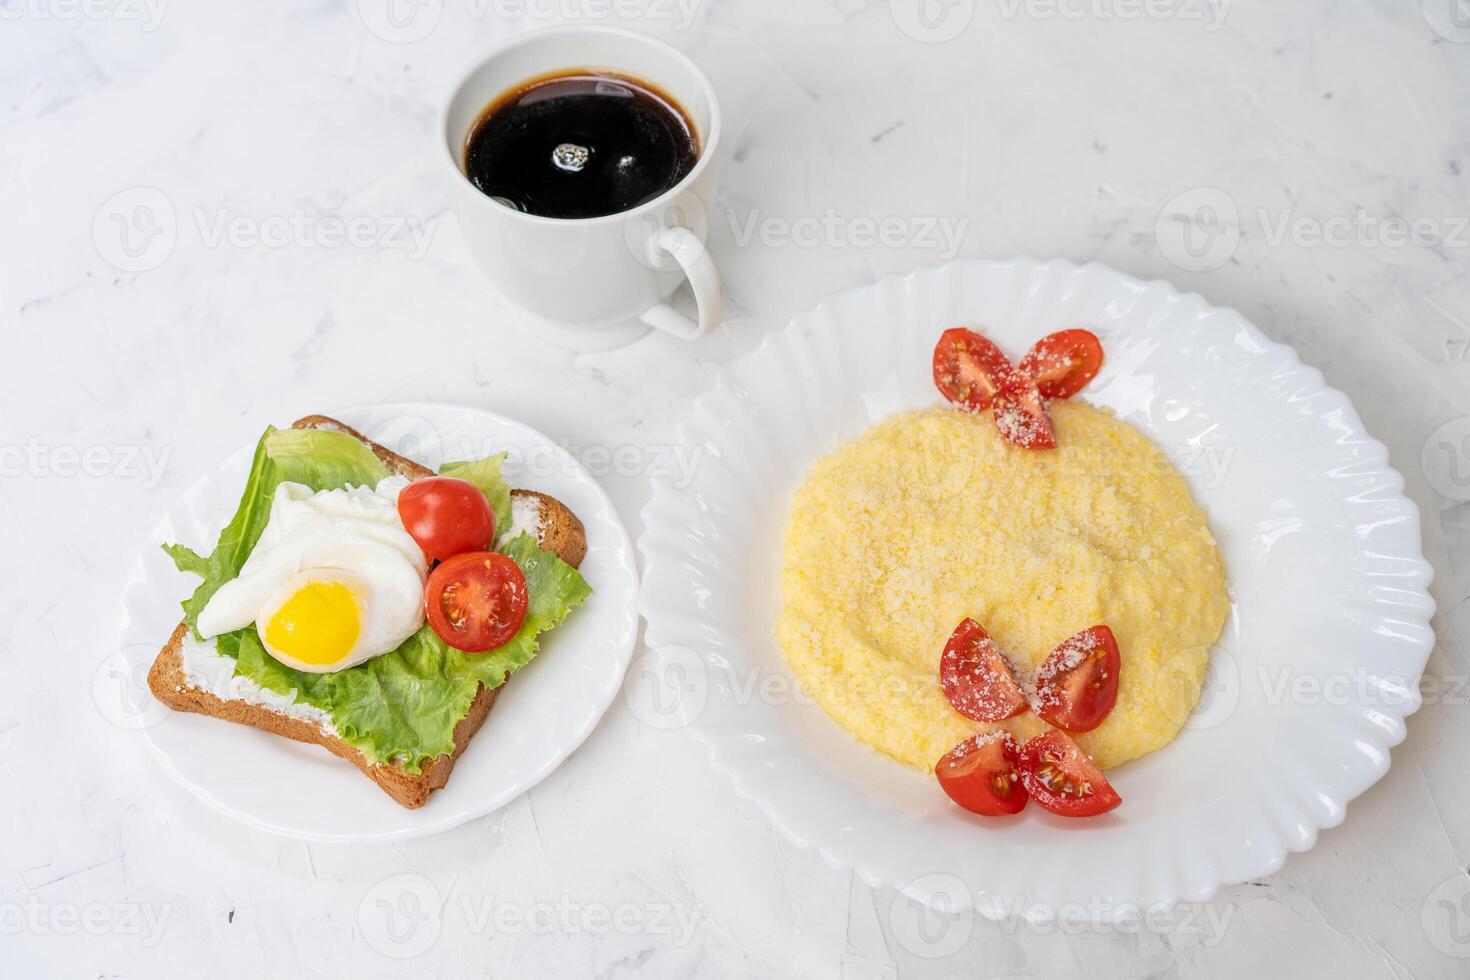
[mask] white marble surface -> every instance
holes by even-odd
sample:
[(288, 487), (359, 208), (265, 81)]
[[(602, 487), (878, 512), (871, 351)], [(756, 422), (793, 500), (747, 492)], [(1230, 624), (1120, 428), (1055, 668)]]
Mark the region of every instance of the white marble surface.
[[(1463, 768), (1470, 726), (1470, 230), (1470, 27), (1457, 29), (1450, 0), (1317, 5), (1215, 0), (925, 0), (743, 3), (685, 0), (394, 0), (326, 0), (264, 5), (178, 0), (0, 0), (0, 365), (0, 880), (0, 972), (7, 976), (847, 976), (1465, 976), (1470, 960), (1470, 790)], [(1431, 691), (1387, 777), (1352, 806), (1346, 822), (1269, 879), (1224, 889), (1217, 901), (1156, 931), (1050, 930), (966, 920), (916, 927), (916, 910), (784, 840), (706, 764), (691, 738), (647, 727), (620, 701), (585, 746), (544, 784), (497, 814), (440, 837), (392, 846), (319, 846), (271, 838), (217, 816), (170, 782), (135, 734), (115, 724), (104, 661), (116, 648), (119, 585), (163, 501), (265, 425), (334, 406), (384, 399), (457, 400), (517, 416), (582, 450), (656, 446), (713, 369), (825, 293), (954, 255), (1092, 258), (1236, 306), (1348, 392), (1420, 503), (1440, 611)], [(622, 23), (672, 39), (714, 77), (729, 121), (725, 175), (710, 241), (727, 283), (732, 317), (718, 334), (691, 346), (654, 336), (615, 353), (573, 356), (539, 342), (469, 267), (432, 155), (435, 104), (462, 63), (497, 37), (568, 18)], [(646, 479), (624, 470), (604, 482), (635, 532)], [(392, 920), (378, 903), (409, 912), (414, 895), (438, 915)], [(1181, 207), (1200, 220), (1191, 231), (1168, 216)]]

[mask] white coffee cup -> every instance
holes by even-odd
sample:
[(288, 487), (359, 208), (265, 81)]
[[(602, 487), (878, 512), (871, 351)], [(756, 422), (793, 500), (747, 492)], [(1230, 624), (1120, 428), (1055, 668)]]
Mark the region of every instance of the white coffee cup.
[[(691, 60), (667, 44), (631, 31), (606, 27), (563, 27), (536, 31), (517, 36), (486, 53), (459, 79), (440, 114), (439, 132), (450, 173), (451, 203), (466, 244), (479, 266), (503, 295), (543, 320), (542, 328), (553, 341), (578, 349), (607, 349), (633, 341), (654, 327), (688, 339), (704, 334), (723, 319), (723, 294), (717, 273), (704, 244), (716, 181), (715, 164), (720, 134), (720, 113), (712, 85)], [(689, 174), (660, 196), (628, 211), (595, 218), (553, 218), (527, 214), (482, 193), (465, 175), (465, 149), (469, 133), (490, 103), (529, 80), (558, 70), (604, 69), (650, 82), (682, 106), (695, 128), (701, 154)], [(665, 301), (687, 279), (698, 306), (698, 320), (687, 317)]]

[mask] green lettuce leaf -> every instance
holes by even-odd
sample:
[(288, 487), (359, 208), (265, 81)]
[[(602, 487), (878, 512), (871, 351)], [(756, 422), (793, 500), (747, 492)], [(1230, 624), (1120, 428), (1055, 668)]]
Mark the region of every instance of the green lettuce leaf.
[[(559, 624), (592, 591), (579, 572), (538, 546), (530, 535), (520, 534), (502, 549), (525, 573), (530, 601), (527, 618), (518, 634), (503, 647), (481, 654), (468, 654), (449, 647), (426, 625), (397, 649), (345, 670), (321, 674), (296, 671), (267, 654), (253, 626), (215, 639), (221, 653), (236, 658), (236, 672), (266, 688), (327, 711), (341, 737), (373, 761), (396, 760), (411, 772), (420, 772), (423, 762), (453, 750), (453, 729), (466, 714), (481, 684), (493, 689), (537, 654), (540, 634)], [(320, 490), (350, 485), (373, 485), (390, 471), (364, 445), (344, 433), (317, 429), (267, 430), (259, 443), (239, 509), (207, 559), (180, 545), (164, 546), (179, 568), (205, 579), (183, 606), (190, 626), (216, 589), (236, 576), (265, 528), (274, 488), (287, 479)], [(445, 464), (440, 473), (473, 481), (491, 501), (500, 528), (510, 526), (510, 493), (499, 473), (504, 453), (484, 460)]]
[(266, 652), (254, 629), (241, 631), (237, 672), (282, 695), (295, 691), (298, 698), (328, 711), (341, 737), (373, 759), (395, 759), (417, 772), (423, 760), (453, 751), (453, 727), (464, 717), (481, 684), (493, 689), (535, 656), (539, 634), (557, 625), (591, 593), (582, 575), (549, 552), (539, 549), (531, 535), (521, 534), (502, 549), (525, 572), (530, 600), (527, 617), (516, 637), (502, 647), (480, 654), (465, 653), (445, 645), (427, 624), (398, 649), (346, 670), (322, 674), (300, 672), (278, 662)]
[(181, 571), (200, 575), (203, 580), (191, 597), (183, 602), (186, 619), (197, 635), (196, 618), (219, 587), (237, 577), (268, 522), (271, 501), (277, 486), (283, 482), (297, 482), (319, 490), (357, 484), (374, 486), (391, 472), (366, 445), (346, 433), (322, 429), (277, 429), (269, 427), (258, 442), (242, 499), (234, 517), (224, 528), (212, 553), (206, 558), (179, 544), (168, 544), (163, 547)]

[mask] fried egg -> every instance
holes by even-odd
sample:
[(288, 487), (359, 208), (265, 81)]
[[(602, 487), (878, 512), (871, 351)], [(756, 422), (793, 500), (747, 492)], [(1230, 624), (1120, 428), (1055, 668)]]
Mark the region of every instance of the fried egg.
[(308, 486), (287, 482), (276, 487), (267, 525), (238, 577), (216, 591), (196, 620), (200, 634), (207, 638), (255, 624), (260, 640), (271, 657), (298, 670), (317, 673), (342, 670), (397, 648), (424, 624), (423, 591), (427, 568), (422, 550), (404, 528), (397, 512), (397, 497), (407, 478), (387, 477), (374, 488), (364, 486), (313, 492)]

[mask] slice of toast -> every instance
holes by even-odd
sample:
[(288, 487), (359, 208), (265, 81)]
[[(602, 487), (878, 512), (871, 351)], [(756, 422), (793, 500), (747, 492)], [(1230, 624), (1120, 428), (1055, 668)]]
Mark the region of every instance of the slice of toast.
[[(147, 677), (152, 694), (173, 710), (197, 713), (239, 723), (303, 742), (317, 744), (355, 765), (402, 806), (412, 809), (425, 805), (433, 791), (445, 786), (459, 756), (488, 716), (500, 689), (480, 686), (466, 716), (454, 727), (454, 751), (425, 762), (417, 775), (407, 772), (399, 763), (371, 763), (356, 748), (314, 723), (245, 700), (226, 700), (188, 683), (183, 667), (182, 645), (189, 626), (180, 622), (154, 662)], [(577, 568), (586, 554), (585, 530), (579, 519), (562, 503), (546, 494), (512, 489), (512, 506), (531, 515), (529, 522), (540, 546)], [(333, 429), (347, 433), (365, 443), (392, 471), (413, 480), (434, 475), (432, 471), (373, 442), (344, 423), (315, 414), (298, 420), (292, 427)]]

